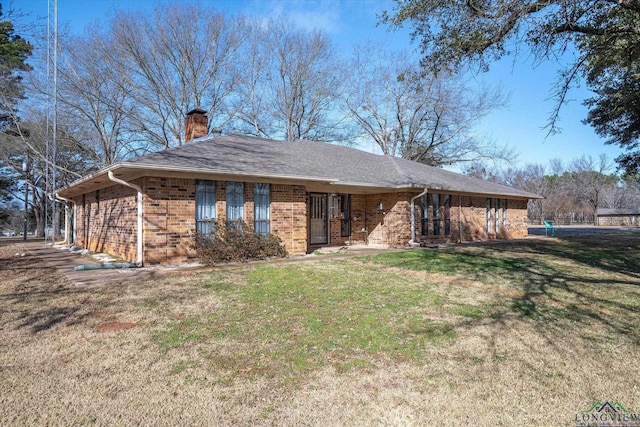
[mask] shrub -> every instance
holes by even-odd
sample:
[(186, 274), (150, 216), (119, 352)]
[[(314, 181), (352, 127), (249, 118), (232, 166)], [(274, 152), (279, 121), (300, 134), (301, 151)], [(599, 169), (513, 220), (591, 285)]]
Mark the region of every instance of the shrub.
[(228, 262), (240, 262), (272, 258), (280, 258), (288, 256), (280, 238), (270, 233), (265, 235), (256, 232), (244, 222), (240, 221), (229, 223), (223, 220), (218, 220), (214, 226), (213, 232), (208, 235), (197, 233), (194, 246), (197, 256), (201, 262), (210, 265)]

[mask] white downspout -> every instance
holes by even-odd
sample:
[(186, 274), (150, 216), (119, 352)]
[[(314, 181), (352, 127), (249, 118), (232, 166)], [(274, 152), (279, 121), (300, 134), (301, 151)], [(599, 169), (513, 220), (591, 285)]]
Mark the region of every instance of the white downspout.
[(141, 187), (118, 178), (116, 178), (110, 169), (108, 172), (108, 178), (112, 181), (131, 188), (137, 191), (137, 258), (136, 263), (139, 267), (143, 265), (143, 195)]
[[(69, 217), (69, 205), (74, 202), (66, 198), (62, 197), (57, 193), (54, 193), (56, 201), (63, 202), (65, 203), (65, 236), (62, 244), (70, 244), (69, 235), (70, 224)], [(75, 227), (73, 227), (74, 233), (75, 231)]]
[(415, 215), (415, 200), (426, 195), (428, 193), (428, 189), (426, 187), (423, 192), (410, 199), (410, 210), (411, 232), (411, 239), (408, 244), (411, 246), (418, 245), (415, 241), (416, 232)]

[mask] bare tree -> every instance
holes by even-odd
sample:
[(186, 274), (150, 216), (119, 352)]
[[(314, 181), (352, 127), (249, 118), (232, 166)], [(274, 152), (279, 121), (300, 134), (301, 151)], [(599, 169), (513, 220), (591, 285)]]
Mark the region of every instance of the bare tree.
[[(29, 208), (33, 210), (36, 222), (36, 235), (44, 237), (47, 220), (45, 216), (45, 208), (53, 194), (47, 194), (46, 182), (47, 178), (47, 170), (53, 166), (45, 154), (48, 139), (47, 122), (43, 112), (32, 108), (22, 112), (27, 118), (15, 124), (16, 136), (0, 134), (0, 161), (8, 174), (19, 177), (20, 181), (10, 189), (12, 198), (25, 202), (24, 189), (25, 180), (29, 188), (29, 198), (25, 200)], [(56, 166), (58, 174), (58, 185), (63, 186), (80, 177), (91, 167), (92, 162), (82, 155), (83, 151), (80, 144), (61, 125), (58, 129), (58, 146)], [(59, 221), (53, 220), (54, 230), (57, 236), (57, 225)], [(23, 162), (26, 162), (27, 170), (23, 171)]]
[[(113, 41), (106, 32), (100, 32), (98, 28), (94, 27), (81, 36), (61, 38), (58, 60), (58, 79), (57, 92), (59, 125), (65, 127), (78, 142), (79, 153), (93, 164), (92, 167), (99, 168), (127, 158), (141, 144), (131, 129), (132, 118), (136, 111), (131, 99), (132, 88), (120, 71), (120, 67), (114, 66), (120, 61), (114, 54)], [(42, 95), (46, 95), (47, 87), (41, 82), (38, 87), (34, 86)]]
[(606, 154), (601, 154), (596, 162), (591, 156), (582, 156), (572, 162), (569, 169), (570, 179), (570, 186), (577, 200), (585, 204), (594, 214), (600, 205), (603, 191), (608, 188), (615, 187), (617, 180), (616, 175), (606, 173), (611, 170), (613, 164), (609, 160)]
[(485, 87), (478, 93), (472, 91), (459, 80), (450, 75), (437, 77), (422, 72), (418, 63), (411, 60), (406, 53), (388, 51), (376, 45), (356, 47), (350, 67), (351, 75), (350, 86), (344, 99), (349, 111), (361, 130), (361, 137), (373, 139), (384, 153), (401, 157), (436, 166), (487, 159), (513, 160), (514, 151), (485, 141), (474, 132), (474, 126), (489, 112), (504, 105), (506, 101), (499, 90)]
[[(622, 195), (615, 202), (620, 204), (614, 204), (606, 206), (610, 208), (633, 209), (637, 211), (640, 206), (640, 177), (637, 175), (624, 174), (615, 191), (622, 193)], [(605, 203), (608, 201), (607, 195), (605, 192)]]
[(344, 116), (338, 112), (338, 100), (343, 80), (340, 76), (339, 60), (332, 45), (326, 35), (318, 31), (309, 32), (298, 29), (284, 17), (265, 22), (258, 20), (245, 20), (244, 27), (246, 42), (243, 52), (237, 59), (243, 71), (243, 78), (237, 88), (234, 107), (238, 121), (237, 127), (247, 133), (263, 137), (288, 140), (307, 139), (326, 141), (345, 140), (341, 127)]
[(153, 13), (131, 12), (119, 12), (111, 26), (114, 53), (112, 65), (124, 78), (124, 87), (132, 87), (131, 96), (135, 106), (135, 115), (131, 116), (133, 129), (144, 135), (149, 142), (165, 147), (184, 144), (184, 114), (194, 107), (206, 108), (213, 121), (225, 120), (224, 101), (231, 92), (237, 79), (235, 53), (242, 42), (236, 21), (200, 4), (166, 3), (157, 6)]

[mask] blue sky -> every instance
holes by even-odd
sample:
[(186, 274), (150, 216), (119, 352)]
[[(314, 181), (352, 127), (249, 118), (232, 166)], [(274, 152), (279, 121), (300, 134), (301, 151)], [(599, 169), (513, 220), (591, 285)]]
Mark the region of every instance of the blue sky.
[[(589, 155), (596, 159), (602, 152), (612, 160), (622, 152), (617, 146), (605, 145), (603, 140), (594, 133), (590, 127), (581, 123), (588, 112), (581, 102), (591, 95), (583, 88), (574, 89), (570, 94), (571, 102), (562, 109), (559, 125), (564, 131), (560, 134), (547, 137), (547, 132), (544, 128), (554, 105), (550, 95), (556, 76), (556, 64), (544, 63), (534, 67), (532, 58), (523, 57), (518, 59), (508, 58), (494, 64), (489, 72), (473, 76), (475, 80), (495, 85), (499, 83), (511, 99), (508, 106), (485, 117), (478, 127), (478, 132), (499, 144), (514, 147), (519, 154), (516, 166), (532, 163), (548, 165), (550, 159), (559, 158), (566, 163), (583, 155)], [(376, 13), (393, 8), (394, 2), (387, 0), (201, 0), (202, 3), (212, 4), (220, 10), (248, 15), (269, 16), (286, 13), (303, 28), (315, 28), (325, 31), (343, 53), (348, 54), (353, 45), (369, 39), (377, 40), (384, 39), (390, 48), (415, 50), (417, 45), (411, 44), (408, 32), (389, 33), (384, 26), (376, 27)], [(155, 0), (58, 0), (59, 25), (68, 25), (72, 32), (82, 32), (87, 25), (104, 19), (114, 9), (152, 8)], [(48, 0), (1, 0), (4, 5), (11, 3), (15, 7), (31, 14), (29, 19), (47, 18)]]

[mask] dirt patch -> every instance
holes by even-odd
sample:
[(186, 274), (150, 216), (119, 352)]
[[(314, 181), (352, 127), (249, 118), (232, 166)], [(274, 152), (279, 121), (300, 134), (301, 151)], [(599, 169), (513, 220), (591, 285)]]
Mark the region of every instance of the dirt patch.
[(106, 322), (98, 325), (97, 330), (99, 333), (114, 332), (119, 332), (124, 330), (131, 329), (139, 324), (135, 322)]

